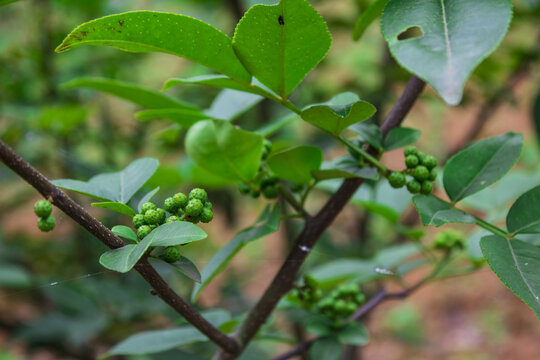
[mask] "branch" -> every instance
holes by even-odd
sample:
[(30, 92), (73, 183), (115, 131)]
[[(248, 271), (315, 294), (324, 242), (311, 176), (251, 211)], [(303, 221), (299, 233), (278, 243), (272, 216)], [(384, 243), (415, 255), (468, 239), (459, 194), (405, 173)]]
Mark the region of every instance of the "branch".
[[(237, 332), (243, 350), (250, 342), (273, 311), (279, 301), (294, 285), (295, 279), (300, 268), (311, 250), (322, 234), (326, 230), (349, 201), (358, 188), (365, 181), (361, 179), (347, 179), (319, 212), (316, 216), (307, 219), (302, 232), (298, 237), (289, 255), (259, 301), (249, 313)], [(385, 136), (391, 129), (400, 125), (422, 91), (426, 83), (414, 75), (408, 83), (403, 93), (381, 126), (382, 131)], [(216, 359), (230, 359), (238, 356), (240, 352), (233, 355), (217, 354)]]
[[(124, 246), (124, 242), (57, 187), (50, 182), (47, 178), (19, 156), (9, 147), (0, 140), (0, 160), (39, 192), (54, 205), (74, 220), (108, 247), (114, 249)], [(228, 353), (237, 353), (239, 348), (237, 342), (220, 331), (211, 324), (203, 317), (188, 303), (171, 289), (165, 281), (147, 261), (144, 256), (134, 268), (152, 287), (158, 296), (195, 327)]]

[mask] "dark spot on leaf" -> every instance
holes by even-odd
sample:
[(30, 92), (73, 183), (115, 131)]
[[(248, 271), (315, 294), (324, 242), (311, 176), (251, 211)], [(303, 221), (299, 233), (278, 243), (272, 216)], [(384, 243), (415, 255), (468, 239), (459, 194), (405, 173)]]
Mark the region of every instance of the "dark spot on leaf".
[(86, 31), (81, 31), (81, 34), (83, 38), (87, 36), (88, 34), (88, 32)]
[(278, 18), (278, 21), (280, 25), (284, 25), (284, 21), (283, 16), (280, 15)]
[(416, 38), (420, 38), (423, 36), (423, 32), (421, 28), (417, 26), (413, 26), (408, 28), (404, 31), (400, 33), (397, 37), (398, 40), (404, 40)]
[(118, 20), (119, 25), (122, 26), (123, 26), (124, 22), (124, 20)]

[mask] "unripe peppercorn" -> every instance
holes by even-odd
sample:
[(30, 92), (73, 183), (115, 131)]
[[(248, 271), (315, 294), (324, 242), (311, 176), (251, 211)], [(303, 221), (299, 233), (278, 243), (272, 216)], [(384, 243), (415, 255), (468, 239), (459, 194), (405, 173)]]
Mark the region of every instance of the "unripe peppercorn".
[(35, 214), (39, 217), (46, 218), (52, 213), (52, 206), (50, 202), (46, 200), (40, 200), (36, 202), (34, 206), (34, 210)]
[(341, 314), (345, 314), (347, 310), (347, 303), (343, 300), (339, 299), (341, 300), (337, 300), (333, 305), (333, 309), (336, 313)]
[(200, 221), (199, 216), (189, 216), (185, 217), (184, 221), (190, 222), (194, 224), (196, 224)]
[(174, 200), (178, 208), (183, 208), (187, 205), (188, 201), (188, 199), (186, 195), (182, 193), (176, 193), (173, 197)]
[(168, 247), (165, 251), (160, 257), (163, 260), (168, 263), (173, 263), (179, 260), (180, 258), (180, 254), (179, 250), (175, 247)]
[(419, 193), (421, 189), (421, 185), (418, 181), (414, 180), (412, 180), (407, 183), (407, 188), (410, 193), (415, 194)]
[(158, 214), (158, 224), (162, 224), (165, 223), (166, 217), (166, 213), (164, 209), (159, 208), (155, 210)]
[(213, 213), (211, 209), (207, 208), (203, 208), (203, 209), (199, 216), (199, 220), (204, 223), (209, 223), (213, 218)]
[(414, 146), (409, 146), (405, 148), (404, 153), (404, 154), (406, 157), (410, 155), (416, 155), (418, 152), (416, 147)]
[(405, 175), (399, 172), (393, 172), (389, 175), (388, 180), (390, 184), (393, 188), (400, 188), (406, 185), (406, 179)]
[(438, 174), (437, 173), (436, 169), (435, 168), (430, 171), (429, 179), (428, 177), (428, 179), (432, 181), (436, 180)]
[(250, 189), (246, 184), (242, 183), (238, 183), (238, 188), (240, 193), (246, 195), (244, 194), (249, 194), (250, 190)]
[(437, 165), (437, 159), (433, 156), (429, 155), (425, 157), (422, 163), (425, 166), (429, 169), (434, 169)]
[(257, 190), (252, 189), (250, 192), (251, 197), (254, 198), (258, 198), (260, 196), (260, 192), (261, 191)]
[(356, 304), (360, 305), (364, 303), (366, 299), (364, 294), (360, 293), (355, 296), (354, 300)]
[(346, 305), (346, 312), (345, 312), (347, 316), (352, 314), (356, 311), (357, 307), (355, 303), (351, 302), (348, 302)]
[(170, 198), (165, 199), (164, 204), (164, 208), (167, 212), (171, 213), (175, 213), (178, 209), (179, 207), (177, 203), (174, 199), (173, 197), (168, 197)]
[(200, 200), (203, 204), (208, 198), (207, 192), (204, 189), (198, 188), (193, 188), (189, 194), (189, 200), (196, 199)]
[(426, 180), (421, 183), (421, 191), (419, 191), (423, 194), (428, 195), (433, 191), (433, 184), (431, 181), (427, 180)]
[(317, 288), (319, 284), (319, 283), (317, 280), (314, 276), (310, 274), (306, 274), (304, 277), (304, 283), (308, 288), (313, 289)]
[(152, 230), (152, 228), (148, 225), (143, 225), (138, 229), (137, 234), (138, 238), (141, 239), (142, 239), (148, 235)]
[(54, 228), (56, 224), (55, 220), (53, 216), (50, 216), (46, 217), (42, 217), (38, 218), (37, 224), (39, 229), (43, 232), (48, 232), (54, 229)]
[(417, 156), (419, 160), (420, 164), (424, 164), (423, 163), (425, 160), (426, 156), (427, 155), (422, 152), (419, 152), (418, 151)]
[(276, 187), (274, 186), (267, 186), (262, 189), (262, 193), (265, 198), (270, 199), (275, 199), (278, 195), (279, 193)]
[(155, 225), (159, 224), (160, 219), (160, 215), (157, 209), (155, 210), (149, 210), (144, 214), (144, 218), (145, 222), (149, 225)]
[(429, 170), (425, 166), (421, 165), (417, 167), (416, 167), (412, 175), (416, 180), (421, 181), (428, 179), (430, 174)]
[(141, 208), (141, 214), (145, 214), (146, 212), (150, 210), (154, 210), (157, 209), (157, 206), (151, 202), (146, 202), (148, 203), (143, 204)]
[(188, 202), (188, 203), (185, 209), (185, 213), (190, 216), (195, 217), (199, 215), (202, 211), (204, 207), (202, 202), (198, 199), (193, 199)]
[(137, 229), (142, 226), (147, 224), (146, 223), (144, 216), (145, 215), (139, 214), (138, 214), (134, 216), (132, 221), (135, 228)]
[(405, 159), (405, 163), (407, 168), (411, 169), (416, 167), (419, 163), (419, 160), (417, 156), (413, 155), (408, 155)]
[(266, 176), (262, 179), (261, 183), (261, 187), (263, 188), (268, 186), (272, 186), (277, 184), (279, 180), (277, 177), (273, 176)]
[(204, 208), (210, 209), (211, 211), (212, 207), (213, 207), (211, 202), (206, 201), (204, 204)]
[(166, 223), (170, 223), (178, 221), (180, 221), (180, 220), (177, 216), (173, 215), (169, 217), (166, 221)]

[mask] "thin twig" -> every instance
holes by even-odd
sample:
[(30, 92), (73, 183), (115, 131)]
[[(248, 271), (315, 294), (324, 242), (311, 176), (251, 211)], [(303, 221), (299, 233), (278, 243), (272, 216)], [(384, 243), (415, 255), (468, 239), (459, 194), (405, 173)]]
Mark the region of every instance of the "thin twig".
[[(70, 198), (64, 192), (54, 185), (43, 175), (18, 155), (4, 143), (0, 140), (0, 160), (43, 195), (49, 201), (93, 235), (109, 248), (114, 249), (122, 247), (126, 244), (111, 231)], [(188, 303), (171, 289), (165, 281), (147, 261), (144, 257), (136, 264), (135, 269), (152, 287), (158, 296), (168, 304), (195, 327), (228, 353), (237, 353), (239, 347), (237, 342), (216, 328)]]

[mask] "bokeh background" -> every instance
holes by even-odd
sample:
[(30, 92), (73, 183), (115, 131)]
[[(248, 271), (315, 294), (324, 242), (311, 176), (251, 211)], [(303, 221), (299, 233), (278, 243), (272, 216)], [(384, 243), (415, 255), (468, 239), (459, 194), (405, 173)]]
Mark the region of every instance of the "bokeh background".
[[(166, 121), (140, 122), (133, 117), (137, 106), (93, 90), (63, 89), (61, 84), (80, 76), (99, 76), (127, 81), (159, 90), (168, 78), (208, 74), (206, 68), (166, 54), (132, 54), (105, 47), (84, 47), (57, 55), (53, 49), (78, 24), (101, 16), (133, 10), (157, 10), (186, 14), (203, 20), (231, 35), (242, 11), (260, 0), (103, 0), (81, 1), (57, 0), (24, 0), (0, 8), (0, 137), (48, 177), (86, 179), (98, 173), (119, 170), (140, 156), (154, 156), (162, 165), (147, 187), (161, 186), (160, 200), (173, 193), (197, 185), (207, 186), (216, 210), (215, 221), (203, 227), (211, 236), (186, 250), (201, 270), (213, 253), (243, 228), (252, 224), (266, 203), (240, 196), (234, 184), (226, 184), (196, 173), (183, 151), (184, 130)], [(97, 259), (106, 248), (56, 209), (57, 228), (47, 235), (38, 231), (32, 205), (40, 195), (0, 164), (0, 360), (94, 359), (123, 338), (142, 330), (168, 328), (183, 321), (149, 292), (148, 286), (136, 274), (120, 275), (101, 268)], [(524, 133), (526, 143), (519, 165), (507, 180), (472, 198), (468, 207), (497, 221), (512, 198), (540, 181), (540, 154), (536, 122), (540, 123), (540, 1), (516, 0), (513, 24), (502, 45), (475, 70), (467, 84), (462, 104), (449, 108), (429, 86), (404, 124), (422, 130), (419, 147), (443, 160), (474, 139), (515, 131)], [(366, 321), (372, 338), (368, 346), (347, 355), (349, 359), (411, 360), (418, 359), (486, 360), (491, 359), (540, 360), (540, 324), (532, 311), (512, 294), (485, 265), (469, 275), (452, 277), (427, 286), (403, 301), (388, 303), (375, 310)], [(371, 3), (366, 0), (321, 0), (312, 2), (327, 21), (334, 39), (329, 55), (292, 95), (293, 101), (301, 106), (327, 100), (338, 92), (352, 91), (379, 108), (375, 121), (384, 117), (411, 75), (396, 65), (389, 53), (376, 21), (358, 42), (353, 42), (351, 32), (358, 15)], [(315, 249), (307, 267), (344, 257), (369, 257), (389, 243), (409, 241), (398, 226), (417, 227), (418, 221), (408, 199), (382, 198), (373, 185), (368, 195), (400, 214), (399, 226), (366, 208), (363, 194), (345, 211)], [(249, 245), (203, 293), (198, 304), (201, 308), (225, 308), (237, 315), (247, 310), (265, 288), (284, 259), (289, 241), (301, 225), (293, 220), (275, 234)], [(340, 145), (314, 128), (297, 120), (273, 138), (274, 146), (307, 143), (321, 146), (328, 160), (345, 152)], [(252, 130), (283, 113), (283, 109), (264, 101), (240, 117), (236, 124)], [(219, 91), (194, 85), (170, 89), (169, 94), (207, 108)], [(157, 355), (128, 359), (203, 359), (216, 348), (204, 345)], [(90, 198), (70, 194), (109, 227), (130, 222), (127, 217), (90, 207)], [(261, 341), (245, 358), (265, 359), (287, 347), (279, 343)], [(187, 296), (192, 285), (185, 277), (161, 269), (176, 290)], [(479, 257), (471, 227), (457, 226), (473, 243), (463, 254), (463, 263)], [(400, 167), (403, 157), (399, 150), (386, 154), (382, 160), (392, 167)], [(328, 197), (325, 191), (317, 191), (307, 206), (314, 211)], [(278, 316), (275, 327), (291, 334), (290, 325)], [(424, 242), (429, 243), (438, 229), (425, 229)], [(423, 274), (414, 272), (411, 281)]]

